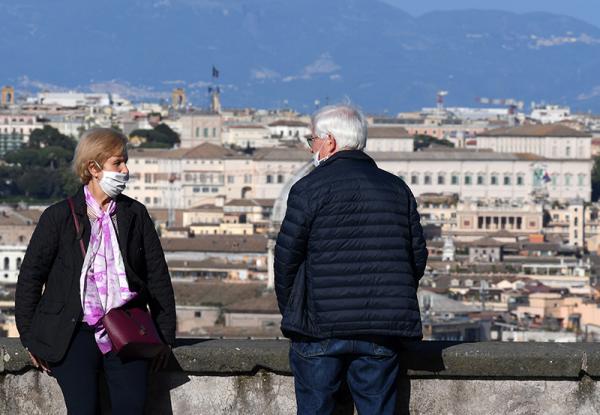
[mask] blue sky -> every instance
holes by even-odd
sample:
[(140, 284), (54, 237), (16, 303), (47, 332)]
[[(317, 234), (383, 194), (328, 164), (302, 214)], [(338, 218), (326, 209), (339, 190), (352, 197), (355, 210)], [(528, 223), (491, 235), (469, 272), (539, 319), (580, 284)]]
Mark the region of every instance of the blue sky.
[(413, 15), (418, 15), (435, 10), (478, 9), (493, 9), (510, 11), (520, 13), (536, 11), (540, 11), (567, 15), (581, 19), (600, 27), (600, 0), (414, 0), (410, 1), (404, 0), (383, 0), (388, 3), (396, 5), (405, 11)]

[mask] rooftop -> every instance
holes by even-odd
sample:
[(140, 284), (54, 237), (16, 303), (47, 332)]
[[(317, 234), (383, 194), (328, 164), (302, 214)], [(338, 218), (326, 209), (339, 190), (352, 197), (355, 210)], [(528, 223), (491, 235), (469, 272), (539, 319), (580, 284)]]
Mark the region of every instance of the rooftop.
[(553, 124), (533, 125), (524, 125), (515, 127), (501, 128), (486, 131), (478, 134), (478, 136), (487, 137), (591, 137), (591, 135), (587, 133), (573, 129), (562, 124), (557, 123)]
[(243, 236), (233, 235), (203, 235), (193, 238), (160, 238), (164, 252), (185, 251), (214, 252), (247, 253), (267, 253), (267, 237), (262, 235), (247, 235)]

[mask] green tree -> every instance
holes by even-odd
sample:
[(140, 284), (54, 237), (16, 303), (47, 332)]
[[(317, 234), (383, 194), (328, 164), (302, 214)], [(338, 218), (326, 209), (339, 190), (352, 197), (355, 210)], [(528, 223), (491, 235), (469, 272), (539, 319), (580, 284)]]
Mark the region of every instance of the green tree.
[(416, 150), (433, 146), (443, 146), (451, 148), (455, 146), (449, 140), (443, 139), (439, 139), (436, 137), (420, 134), (415, 136), (414, 141), (414, 146)]
[(66, 150), (74, 151), (77, 143), (74, 139), (59, 132), (59, 130), (46, 124), (42, 129), (36, 129), (31, 132), (29, 142), (29, 148), (35, 148), (37, 149), (50, 146), (54, 146), (63, 148)]
[(146, 138), (146, 142), (141, 145), (142, 148), (173, 148), (176, 144), (180, 144), (180, 139), (178, 134), (167, 125), (162, 122), (153, 129), (138, 129), (131, 132), (129, 137), (137, 136)]

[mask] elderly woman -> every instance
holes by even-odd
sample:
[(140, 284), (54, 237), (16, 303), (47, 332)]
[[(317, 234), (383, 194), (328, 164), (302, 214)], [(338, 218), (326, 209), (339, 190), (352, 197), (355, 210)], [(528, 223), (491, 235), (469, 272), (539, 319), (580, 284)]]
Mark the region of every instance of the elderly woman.
[[(83, 185), (72, 199), (56, 203), (44, 211), (30, 241), (19, 275), (16, 294), (16, 320), (22, 343), (29, 351), (33, 364), (56, 378), (61, 388), (69, 414), (96, 414), (98, 370), (104, 371), (109, 390), (113, 414), (142, 414), (144, 407), (148, 369), (155, 370), (165, 365), (175, 336), (175, 308), (173, 291), (163, 251), (151, 218), (142, 204), (122, 194), (128, 180), (126, 137), (115, 130), (99, 128), (84, 133), (76, 149), (72, 167)], [(151, 362), (142, 359), (124, 360), (117, 356), (101, 319), (113, 308), (150, 307), (151, 315), (165, 344), (163, 351)]]

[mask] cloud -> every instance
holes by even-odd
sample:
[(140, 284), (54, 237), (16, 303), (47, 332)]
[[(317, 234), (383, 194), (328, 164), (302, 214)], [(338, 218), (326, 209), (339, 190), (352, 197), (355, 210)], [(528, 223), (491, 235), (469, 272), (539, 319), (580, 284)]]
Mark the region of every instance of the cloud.
[(582, 101), (583, 101), (595, 98), (600, 96), (600, 86), (595, 86), (591, 91), (584, 93), (582, 93), (577, 96), (577, 100)]
[(548, 47), (559, 46), (567, 44), (580, 44), (591, 45), (600, 44), (600, 39), (596, 38), (584, 33), (576, 37), (569, 33), (565, 36), (552, 36), (548, 38), (538, 37), (534, 35), (531, 36), (531, 40), (535, 42), (534, 44), (529, 47), (536, 49), (539, 49), (543, 47)]
[(31, 88), (43, 91), (54, 92), (63, 92), (67, 90), (67, 88), (57, 85), (37, 80), (30, 79), (27, 75), (18, 78), (18, 83), (21, 88)]
[(336, 80), (341, 79), (340, 74), (333, 74), (342, 68), (333, 59), (328, 52), (322, 54), (313, 62), (305, 66), (300, 75), (288, 75), (281, 80), (284, 82), (289, 82), (300, 79), (305, 80), (310, 80), (316, 75), (321, 75), (332, 74), (329, 79)]
[(271, 69), (262, 67), (263, 68), (253, 69), (251, 71), (251, 76), (255, 79), (259, 80), (276, 79), (280, 77), (279, 73)]
[(303, 77), (312, 77), (312, 75), (323, 74), (327, 74), (332, 73), (337, 71), (342, 68), (332, 60), (332, 56), (328, 53), (324, 53), (312, 63), (308, 65), (304, 68)]
[(123, 83), (115, 80), (93, 83), (89, 85), (90, 91), (97, 93), (108, 93), (117, 94), (124, 97), (132, 99), (165, 99), (169, 98), (170, 94), (169, 92), (161, 91), (155, 91), (152, 87), (142, 86), (133, 86), (127, 83)]
[(186, 85), (190, 88), (205, 88), (212, 85), (210, 82), (204, 81), (197, 81)]
[(163, 83), (161, 84), (170, 85), (181, 85), (185, 84), (185, 81), (181, 80), (166, 80), (161, 82)]

